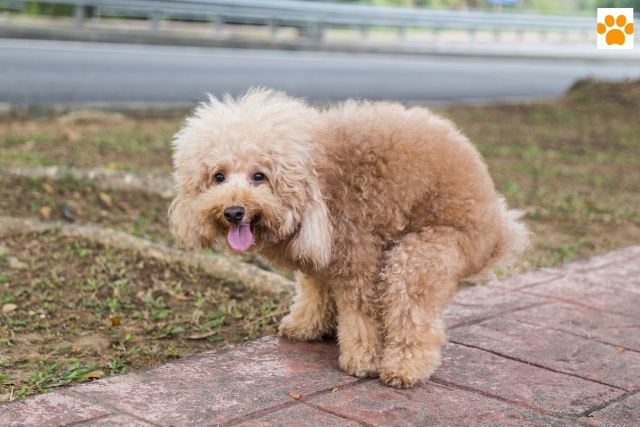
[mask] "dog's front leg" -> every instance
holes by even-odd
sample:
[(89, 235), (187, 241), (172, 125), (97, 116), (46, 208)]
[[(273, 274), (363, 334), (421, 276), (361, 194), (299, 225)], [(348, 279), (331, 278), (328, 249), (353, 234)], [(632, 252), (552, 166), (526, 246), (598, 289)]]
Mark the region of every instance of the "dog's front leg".
[(335, 284), (334, 295), (338, 311), (338, 339), (340, 350), (339, 365), (346, 373), (359, 377), (375, 377), (379, 375), (378, 369), (382, 348), (382, 340), (378, 315), (377, 298), (372, 293), (374, 288), (369, 282), (367, 286), (360, 286), (359, 280)]
[(327, 285), (310, 276), (301, 273), (298, 277), (297, 292), (290, 313), (282, 321), (278, 332), (283, 336), (296, 341), (309, 341), (318, 340), (327, 335), (334, 335), (336, 330), (336, 307)]

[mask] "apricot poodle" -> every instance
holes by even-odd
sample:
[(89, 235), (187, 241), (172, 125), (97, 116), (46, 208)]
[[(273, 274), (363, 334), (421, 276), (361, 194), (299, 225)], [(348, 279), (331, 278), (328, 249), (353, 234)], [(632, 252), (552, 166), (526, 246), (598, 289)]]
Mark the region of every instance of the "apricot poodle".
[(449, 121), (424, 108), (405, 108), (397, 103), (348, 101), (321, 111), (283, 93), (264, 89), (252, 89), (240, 98), (211, 99), (198, 107), (174, 139), (175, 182), (177, 195), (170, 208), (170, 223), (175, 237), (185, 246), (207, 249), (224, 239), (235, 252), (256, 251), (280, 269), (299, 271), (298, 292), (289, 315), (282, 320), (280, 334), (294, 340), (307, 341), (337, 334), (340, 350), (339, 366), (350, 375), (378, 377), (392, 387), (409, 387), (430, 376), (440, 363), (440, 348), (446, 341), (442, 313), (460, 280), (508, 264), (525, 251), (530, 236), (517, 211), (509, 210), (495, 189), (483, 159), (465, 136)]

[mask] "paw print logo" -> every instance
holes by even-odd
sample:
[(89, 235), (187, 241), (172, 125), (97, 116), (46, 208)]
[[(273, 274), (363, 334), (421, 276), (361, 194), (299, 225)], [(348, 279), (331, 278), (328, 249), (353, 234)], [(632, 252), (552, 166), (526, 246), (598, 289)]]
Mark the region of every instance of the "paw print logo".
[[(627, 18), (623, 15), (619, 15), (616, 19), (611, 15), (607, 15), (604, 20), (605, 24), (599, 23), (597, 29), (599, 34), (606, 34), (606, 41), (607, 45), (612, 45), (616, 44), (620, 45), (624, 45), (626, 38), (625, 33), (628, 35), (633, 35), (634, 29), (633, 23), (627, 23)], [(621, 28), (612, 28), (614, 24)], [(624, 33), (621, 29), (624, 28)]]
[(633, 14), (633, 9), (621, 8), (598, 8), (598, 15), (597, 31), (598, 35), (598, 49), (629, 49), (633, 48), (634, 31)]

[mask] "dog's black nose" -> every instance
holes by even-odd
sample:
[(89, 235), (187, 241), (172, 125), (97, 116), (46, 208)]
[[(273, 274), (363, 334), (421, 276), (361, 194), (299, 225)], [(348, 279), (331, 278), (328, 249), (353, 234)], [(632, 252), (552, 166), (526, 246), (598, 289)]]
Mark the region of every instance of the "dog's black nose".
[(244, 218), (245, 212), (244, 207), (239, 207), (233, 206), (235, 207), (229, 207), (224, 210), (224, 216), (226, 220), (230, 223), (234, 224), (238, 224)]

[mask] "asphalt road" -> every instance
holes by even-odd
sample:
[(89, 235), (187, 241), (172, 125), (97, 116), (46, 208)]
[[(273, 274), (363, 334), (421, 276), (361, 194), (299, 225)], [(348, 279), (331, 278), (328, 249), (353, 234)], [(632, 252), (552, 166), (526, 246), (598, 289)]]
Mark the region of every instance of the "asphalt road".
[(192, 103), (204, 98), (207, 94), (238, 93), (257, 85), (277, 88), (297, 96), (304, 96), (313, 101), (335, 101), (351, 97), (400, 100), (408, 102), (437, 102), (482, 101), (551, 97), (559, 95), (578, 79), (591, 76), (615, 80), (640, 77), (640, 61), (489, 58), (428, 56), (406, 56), (312, 52), (296, 52), (105, 44), (55, 41), (37, 41), (0, 39), (0, 103), (39, 105), (48, 104), (104, 103)]

